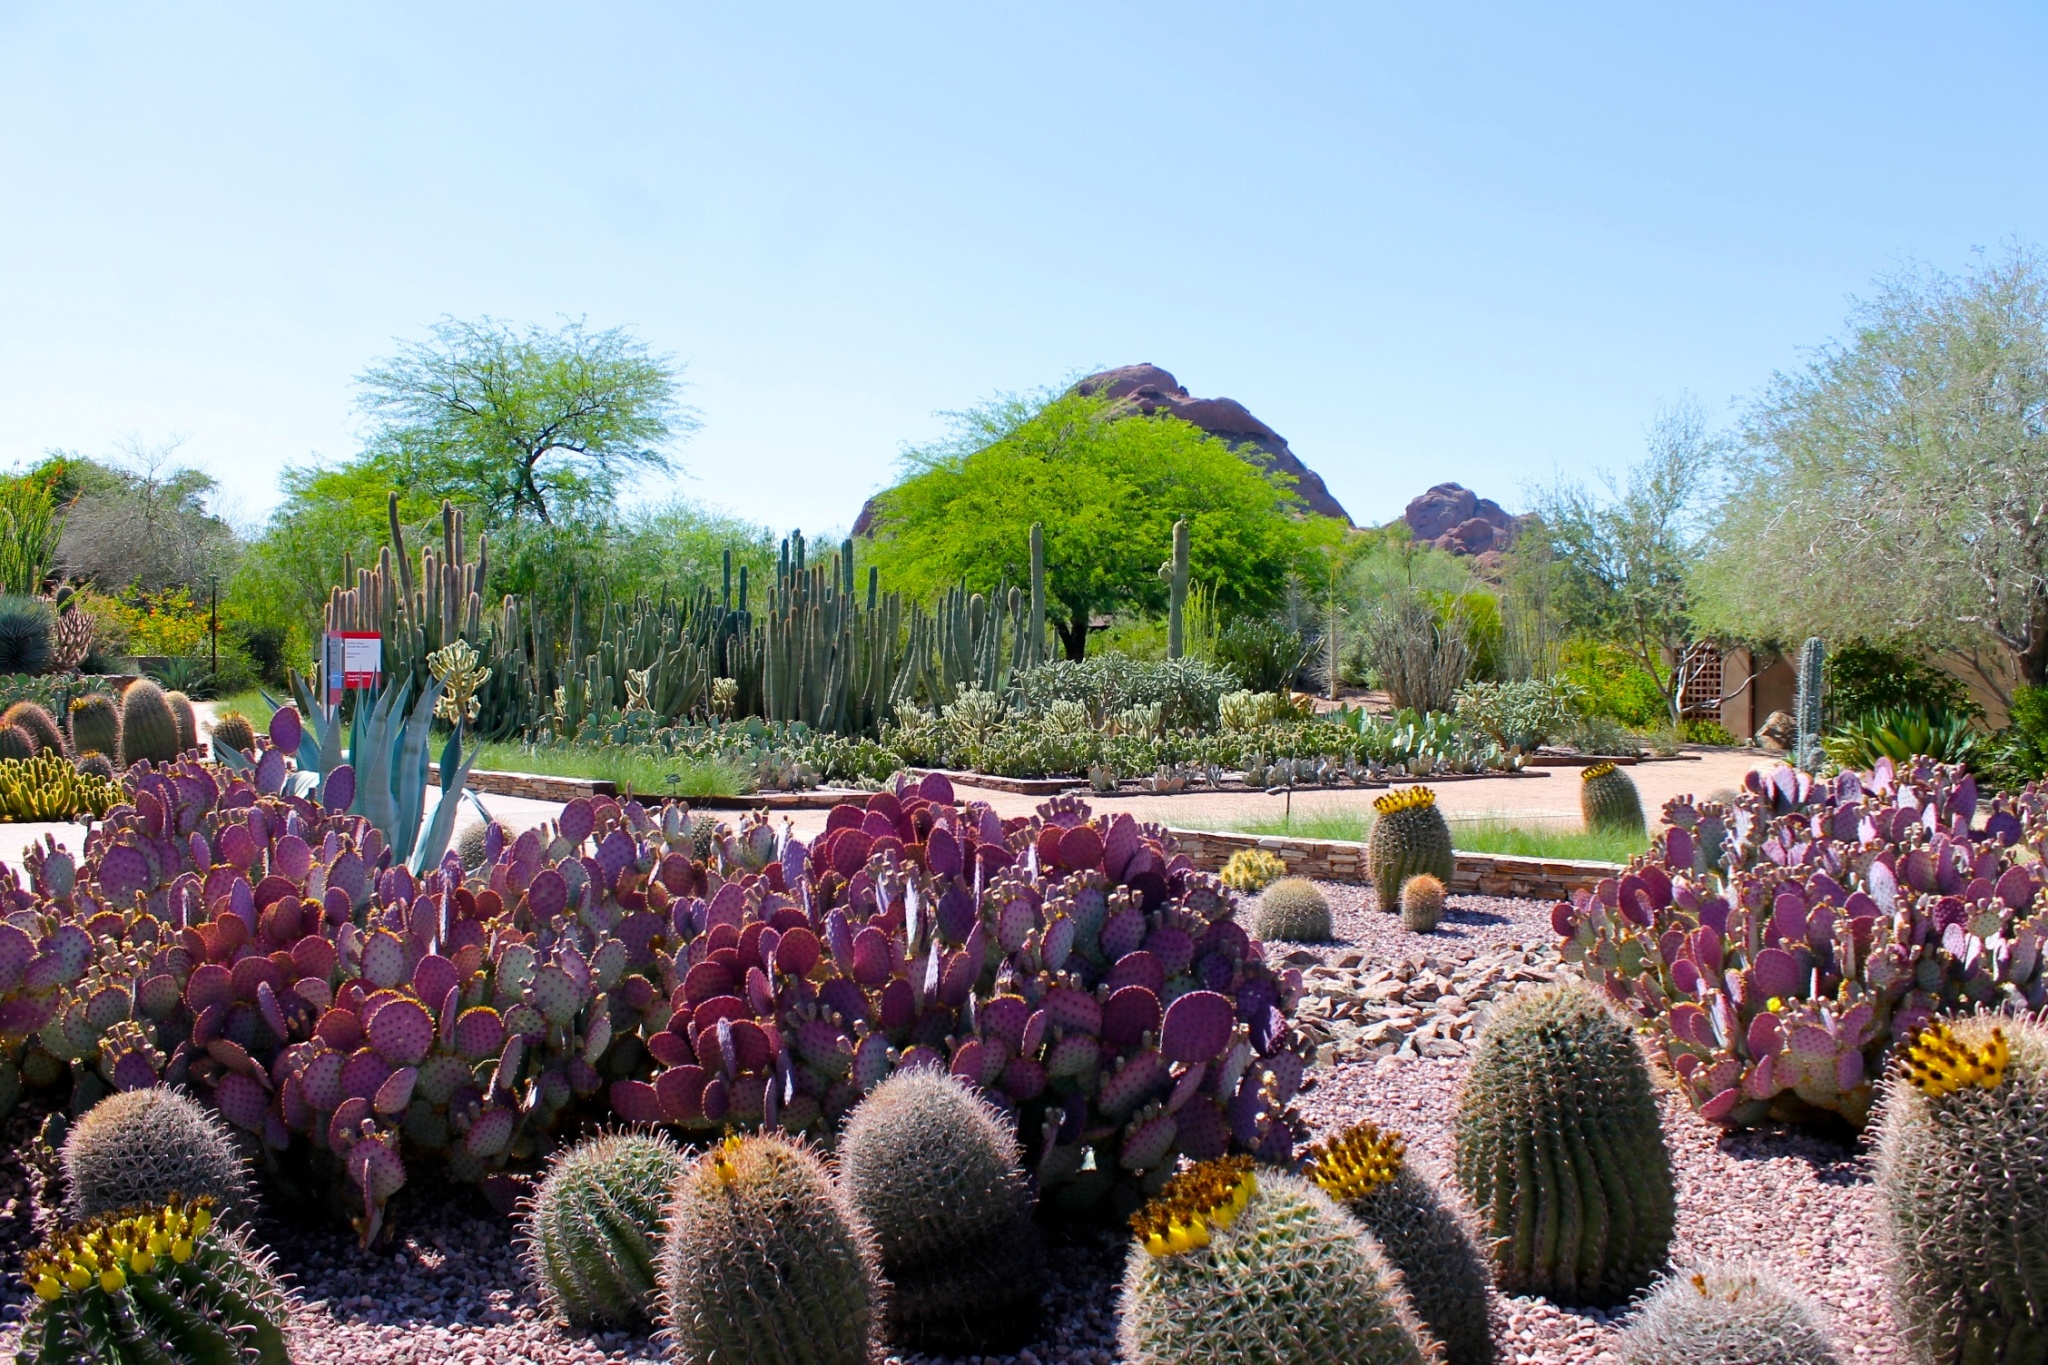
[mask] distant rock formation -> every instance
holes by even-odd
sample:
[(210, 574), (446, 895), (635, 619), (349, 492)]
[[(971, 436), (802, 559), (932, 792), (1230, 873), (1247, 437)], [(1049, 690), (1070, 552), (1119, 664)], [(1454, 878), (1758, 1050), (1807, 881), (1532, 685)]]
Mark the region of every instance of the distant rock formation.
[[(1329, 492), (1321, 476), (1305, 465), (1290, 449), (1285, 439), (1251, 414), (1241, 403), (1229, 398), (1201, 399), (1192, 397), (1170, 372), (1149, 363), (1116, 368), (1087, 376), (1076, 383), (1073, 390), (1084, 395), (1102, 394), (1113, 401), (1113, 407), (1129, 413), (1148, 415), (1163, 410), (1226, 442), (1241, 455), (1270, 470), (1293, 476), (1296, 497), (1310, 512), (1351, 522), (1347, 512)], [(851, 530), (856, 537), (873, 534), (876, 506), (872, 497), (863, 506)]]
[(1415, 541), (1426, 542), (1456, 555), (1481, 556), (1506, 549), (1513, 539), (1518, 520), (1492, 500), (1480, 498), (1457, 483), (1447, 482), (1435, 486), (1408, 502), (1403, 519)]

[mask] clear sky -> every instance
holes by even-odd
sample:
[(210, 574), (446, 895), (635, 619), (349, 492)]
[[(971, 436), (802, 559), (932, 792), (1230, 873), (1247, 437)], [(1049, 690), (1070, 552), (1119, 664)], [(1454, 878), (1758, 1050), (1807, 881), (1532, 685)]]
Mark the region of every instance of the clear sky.
[(1839, 331), (1850, 297), (1909, 260), (1964, 268), (1972, 248), (2047, 238), (2048, 11), (2035, 4), (1614, 6), (1282, 4), (201, 4), (0, 5), (0, 467), (60, 446), (90, 453), (177, 436), (245, 518), (273, 505), (279, 466), (353, 452), (352, 376), (439, 315), (623, 325), (684, 362), (704, 430), (683, 447), (683, 491), (784, 529), (844, 526), (906, 444), (940, 434), (939, 410), (1137, 360), (1165, 365), (1198, 396), (1234, 396), (1285, 436), (1360, 521), (1388, 519), (1428, 483), (1454, 479), (1515, 507), (1533, 479), (1627, 462), (1658, 407), (1689, 391), (1722, 418), (1805, 348)]

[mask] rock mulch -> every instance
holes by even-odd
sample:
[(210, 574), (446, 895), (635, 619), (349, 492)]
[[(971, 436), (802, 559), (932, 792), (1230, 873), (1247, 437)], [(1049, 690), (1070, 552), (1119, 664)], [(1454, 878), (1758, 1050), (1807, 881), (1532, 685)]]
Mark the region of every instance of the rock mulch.
[[(1478, 1031), (1493, 1006), (1523, 986), (1551, 979), (1557, 968), (1545, 903), (1454, 895), (1437, 934), (1411, 935), (1360, 887), (1327, 885), (1337, 937), (1327, 944), (1270, 944), (1275, 957), (1304, 971), (1302, 1020), (1321, 1062), (1301, 1100), (1304, 1117), (1317, 1136), (1365, 1119), (1403, 1131), (1416, 1158), (1446, 1171), (1451, 1163), (1454, 1104)], [(510, 1229), (463, 1190), (413, 1191), (396, 1246), (366, 1257), (345, 1232), (312, 1222), (262, 1228), (304, 1304), (294, 1323), (294, 1348), (301, 1365), (581, 1365), (658, 1362), (661, 1345), (648, 1335), (571, 1333), (546, 1319), (524, 1280)], [(1661, 1097), (1679, 1188), (1678, 1259), (1757, 1258), (1820, 1301), (1850, 1360), (1887, 1365), (1902, 1360), (1882, 1278), (1881, 1226), (1866, 1151), (1849, 1143), (1779, 1129), (1726, 1137), (1696, 1119), (1675, 1092)], [(1045, 1331), (1017, 1355), (979, 1358), (991, 1365), (1115, 1365), (1116, 1298), (1125, 1242), (1112, 1231), (1078, 1230), (1056, 1234)], [(1495, 1310), (1502, 1365), (1618, 1365), (1615, 1337), (1628, 1316), (1562, 1307), (1534, 1297), (1502, 1297)], [(37, 1118), (23, 1111), (0, 1126), (0, 1319), (0, 1359), (10, 1351), (23, 1303), (15, 1269), (28, 1242), (40, 1176), (22, 1157)], [(939, 1365), (935, 1358), (898, 1355), (889, 1365)]]

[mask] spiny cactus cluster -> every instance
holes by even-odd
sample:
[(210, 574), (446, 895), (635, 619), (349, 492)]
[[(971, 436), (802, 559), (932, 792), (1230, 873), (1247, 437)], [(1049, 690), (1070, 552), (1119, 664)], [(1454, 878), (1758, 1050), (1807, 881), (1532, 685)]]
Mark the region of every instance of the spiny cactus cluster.
[(187, 1199), (210, 1198), (215, 1209), (230, 1216), (246, 1214), (250, 1193), (247, 1162), (218, 1118), (184, 1094), (159, 1087), (118, 1092), (100, 1101), (71, 1125), (61, 1150), (66, 1216), (75, 1220), (134, 1207), (165, 1204), (175, 1196)]
[(869, 1365), (877, 1354), (883, 1285), (872, 1240), (824, 1166), (808, 1148), (779, 1136), (728, 1139), (696, 1159), (678, 1179), (666, 1215), (666, 1237), (660, 1257), (661, 1319), (670, 1356), (684, 1365), (722, 1365), (726, 1362), (810, 1362), (814, 1365)]
[(930, 1067), (894, 1074), (856, 1108), (839, 1144), (840, 1173), (855, 1208), (873, 1233), (890, 1289), (891, 1342), (913, 1349), (950, 1355), (1009, 1350), (1029, 1339), (1038, 1322), (1045, 1259), (1032, 1217), (1034, 1195), (1019, 1165), (1021, 1153), (1009, 1120), (953, 1077)]
[(1279, 856), (1265, 849), (1238, 849), (1226, 861), (1219, 875), (1224, 885), (1240, 893), (1255, 894), (1287, 875), (1286, 864)]
[(550, 1309), (572, 1324), (631, 1324), (649, 1317), (655, 1302), (661, 1221), (671, 1188), (688, 1161), (676, 1144), (661, 1135), (617, 1133), (593, 1138), (562, 1153), (555, 1159), (529, 1202), (524, 1222), (526, 1263), (530, 1278)]
[(1311, 880), (1300, 877), (1287, 877), (1268, 886), (1255, 903), (1254, 934), (1262, 941), (1321, 942), (1330, 939), (1332, 932), (1331, 912), (1326, 898)]
[(1611, 761), (1601, 761), (1581, 770), (1580, 804), (1585, 825), (1588, 830), (1642, 831), (1646, 826), (1639, 793), (1630, 775)]
[(1121, 1356), (1132, 1365), (1182, 1365), (1194, 1361), (1252, 1365), (1422, 1365), (1434, 1350), (1396, 1273), (1370, 1235), (1311, 1181), (1279, 1172), (1259, 1173), (1242, 1157), (1205, 1162), (1178, 1176), (1131, 1221), (1136, 1238), (1128, 1256), (1119, 1307)]
[(1440, 923), (1445, 907), (1445, 887), (1443, 882), (1431, 874), (1421, 873), (1409, 878), (1402, 887), (1400, 904), (1403, 927), (1411, 932), (1422, 933), (1433, 933)]
[(21, 759), (0, 757), (0, 820), (12, 822), (66, 821), (103, 816), (121, 799), (121, 791), (110, 779), (88, 772), (64, 758), (60, 751)]
[(1709, 1264), (1670, 1275), (1636, 1310), (1618, 1344), (1624, 1365), (1840, 1365), (1840, 1360), (1811, 1303), (1801, 1294), (1752, 1265)]
[(1647, 1067), (1633, 1035), (1585, 986), (1568, 981), (1521, 993), (1496, 1010), (1483, 1032), (1458, 1103), (1456, 1118), (1456, 1174), (1494, 1245), (1498, 1282), (1509, 1292), (1542, 1294), (1564, 1303), (1617, 1304), (1648, 1285), (1663, 1265), (1675, 1224), (1675, 1186)]
[(170, 1200), (160, 1207), (101, 1215), (56, 1236), (27, 1257), (22, 1272), (33, 1294), (21, 1335), (22, 1357), (46, 1365), (92, 1365), (112, 1361), (235, 1361), (258, 1365), (291, 1365), (283, 1328), (290, 1300), (271, 1270), (271, 1258), (235, 1231), (215, 1223), (210, 1200)]
[(2048, 1297), (2048, 1144), (2043, 1141), (2043, 1115), (2048, 1113), (2048, 1029), (2028, 1018), (1992, 1016), (1928, 1025), (1905, 1049), (1883, 1110), (1878, 1147), (1878, 1187), (1890, 1234), (1894, 1296), (1913, 1359), (1945, 1365), (2034, 1358), (2043, 1338), (2038, 1306)]
[(1435, 793), (1427, 787), (1415, 786), (1392, 791), (1373, 802), (1376, 817), (1367, 848), (1367, 869), (1381, 908), (1391, 913), (1399, 909), (1401, 887), (1413, 876), (1427, 873), (1447, 885), (1454, 878), (1455, 860), (1449, 827), (1435, 801)]
[(1821, 782), (1789, 766), (1750, 775), (1735, 807), (1681, 799), (1666, 806), (1668, 828), (1626, 874), (1553, 909), (1563, 956), (1648, 1026), (1656, 1049), (1702, 1117), (1728, 1127), (1830, 1114), (1861, 1128), (1888, 1050), (1940, 1012), (2004, 1005), (2036, 1009), (2048, 1004), (2039, 905), (2048, 870), (2027, 848), (2048, 828), (2048, 789), (2037, 787), (1984, 800), (1967, 772), (1920, 760), (1900, 771), (1889, 760)]

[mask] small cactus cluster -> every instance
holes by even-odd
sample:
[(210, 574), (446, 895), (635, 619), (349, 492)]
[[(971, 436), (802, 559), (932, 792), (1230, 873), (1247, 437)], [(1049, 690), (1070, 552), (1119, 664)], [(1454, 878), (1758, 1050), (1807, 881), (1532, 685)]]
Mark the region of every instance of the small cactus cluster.
[(1279, 1172), (1256, 1173), (1249, 1159), (1228, 1157), (1202, 1163), (1173, 1178), (1154, 1201), (1132, 1218), (1134, 1243), (1128, 1254), (1120, 1304), (1122, 1358), (1134, 1365), (1180, 1365), (1196, 1361), (1232, 1365), (1419, 1365), (1435, 1356), (1435, 1345), (1417, 1317), (1399, 1276), (1368, 1232), (1310, 1180)]
[(211, 1199), (215, 1209), (232, 1218), (246, 1212), (251, 1194), (247, 1165), (232, 1136), (218, 1118), (183, 1093), (159, 1087), (118, 1092), (100, 1101), (71, 1125), (61, 1150), (66, 1216), (78, 1220), (127, 1208), (165, 1204), (174, 1197)]
[(1255, 905), (1254, 934), (1262, 941), (1321, 942), (1332, 937), (1331, 911), (1326, 898), (1313, 882), (1304, 877), (1288, 877), (1271, 884), (1260, 895)]
[(1420, 873), (1408, 879), (1402, 886), (1400, 896), (1403, 927), (1411, 932), (1422, 933), (1433, 933), (1440, 923), (1445, 907), (1445, 887), (1442, 881), (1429, 873)]
[(1458, 1103), (1455, 1123), (1456, 1174), (1494, 1245), (1497, 1279), (1504, 1290), (1599, 1306), (1618, 1304), (1648, 1285), (1663, 1266), (1675, 1225), (1676, 1201), (1671, 1165), (1645, 1060), (1630, 1030), (1582, 984), (1570, 980), (1519, 994), (1497, 1010), (1483, 1031)]
[(1901, 767), (1882, 759), (1871, 771), (1818, 780), (1790, 766), (1749, 775), (1734, 807), (1682, 798), (1665, 807), (1666, 828), (1625, 873), (1552, 908), (1563, 958), (1644, 1024), (1655, 1053), (1703, 1119), (1728, 1127), (1819, 1118), (1864, 1127), (1889, 1054), (1938, 1014), (2006, 1005), (2038, 1010), (2048, 1005), (2048, 925), (2036, 911), (2048, 886), (2048, 868), (2031, 852), (2048, 817), (2048, 794), (2038, 787), (1984, 798), (1968, 772), (1922, 760)]
[(661, 1218), (672, 1186), (688, 1160), (670, 1140), (658, 1135), (620, 1133), (596, 1137), (565, 1151), (554, 1161), (529, 1202), (525, 1218), (526, 1260), (530, 1278), (550, 1309), (573, 1325), (638, 1323), (650, 1316), (656, 1297)]
[(1585, 828), (1598, 831), (1612, 830), (1640, 832), (1646, 827), (1639, 793), (1631, 777), (1612, 761), (1600, 761), (1581, 770), (1580, 802)]
[(283, 1327), (290, 1299), (272, 1271), (270, 1255), (251, 1245), (242, 1233), (215, 1222), (211, 1200), (174, 1198), (157, 1207), (102, 1214), (58, 1235), (27, 1256), (22, 1272), (33, 1294), (21, 1334), (22, 1358), (46, 1365), (92, 1365), (112, 1361), (235, 1361), (255, 1365), (290, 1365)]
[(19, 759), (0, 757), (0, 819), (11, 822), (70, 821), (86, 816), (101, 817), (122, 799), (120, 789), (112, 780), (86, 770), (54, 752)]
[(1367, 847), (1367, 871), (1382, 909), (1391, 913), (1399, 911), (1401, 888), (1415, 875), (1429, 874), (1445, 885), (1452, 881), (1456, 869), (1450, 829), (1437, 805), (1434, 791), (1421, 785), (1394, 790), (1374, 801), (1375, 819)]
[(1287, 866), (1279, 856), (1265, 849), (1252, 848), (1236, 850), (1226, 861), (1219, 876), (1225, 886), (1244, 894), (1256, 894), (1287, 875)]
[(1751, 1265), (1709, 1264), (1670, 1275), (1638, 1307), (1618, 1342), (1623, 1365), (1840, 1365), (1840, 1360), (1812, 1304), (1805, 1297)]

